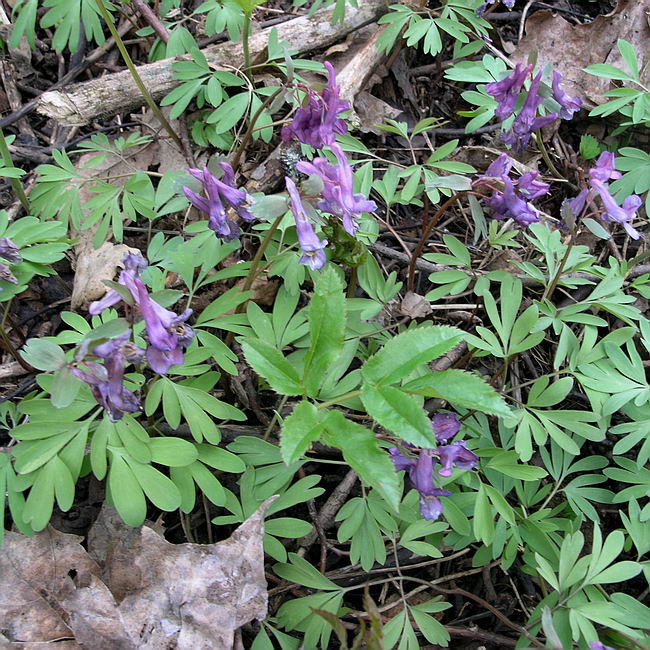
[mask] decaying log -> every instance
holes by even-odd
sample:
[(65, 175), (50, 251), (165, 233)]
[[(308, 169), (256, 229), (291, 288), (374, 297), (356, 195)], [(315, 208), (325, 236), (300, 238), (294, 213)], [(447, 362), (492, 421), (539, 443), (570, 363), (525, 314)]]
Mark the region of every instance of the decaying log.
[[(140, 93), (128, 70), (75, 85), (65, 90), (50, 91), (42, 94), (37, 103), (37, 111), (64, 125), (75, 126), (84, 125), (96, 119), (139, 108), (144, 102)], [(289, 42), (289, 47), (303, 53), (330, 45), (356, 29), (376, 19), (386, 6), (385, 0), (364, 0), (357, 9), (348, 6), (343, 24), (331, 25), (333, 8), (318, 11), (312, 18), (302, 16), (276, 26), (279, 41)], [(139, 66), (138, 72), (154, 99), (160, 99), (180, 84), (174, 76), (172, 65), (177, 60), (189, 60), (188, 55)], [(216, 66), (240, 66), (243, 61), (241, 45), (228, 42), (210, 46), (203, 51), (209, 63)], [(271, 28), (266, 28), (254, 33), (250, 40), (250, 49), (252, 58), (262, 53), (267, 43)]]

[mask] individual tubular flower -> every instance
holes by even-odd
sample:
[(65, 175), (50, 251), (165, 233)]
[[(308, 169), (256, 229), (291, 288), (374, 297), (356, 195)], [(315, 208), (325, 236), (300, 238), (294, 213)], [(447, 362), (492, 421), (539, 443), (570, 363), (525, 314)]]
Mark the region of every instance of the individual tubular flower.
[(433, 463), (432, 450), (424, 449), (420, 451), (417, 459), (404, 456), (400, 450), (392, 447), (389, 451), (396, 471), (407, 471), (412, 485), (420, 494), (420, 512), (424, 519), (431, 520), (437, 520), (444, 510), (439, 497), (444, 496), (451, 496), (451, 492), (435, 487), (433, 480)]
[(579, 194), (572, 198), (564, 200), (561, 207), (561, 212), (563, 219), (569, 223), (573, 223), (582, 215), (588, 198), (590, 194), (590, 190), (586, 187), (578, 193)]
[(286, 186), (291, 200), (291, 209), (294, 216), (299, 244), (303, 254), (300, 259), (301, 264), (306, 265), (315, 270), (320, 268), (326, 263), (326, 257), (324, 249), (327, 244), (327, 240), (320, 240), (313, 227), (304, 207), (299, 193), (294, 182), (289, 177), (285, 177)]
[(107, 412), (111, 421), (115, 422), (123, 417), (124, 413), (136, 412), (141, 408), (139, 399), (134, 393), (123, 386), (124, 370), (127, 362), (138, 363), (143, 359), (145, 351), (139, 348), (129, 341), (130, 330), (121, 336), (95, 347), (91, 354), (103, 361), (103, 365), (94, 361), (82, 361), (86, 354), (86, 346), (81, 347), (78, 362), (82, 362), (86, 369), (76, 366), (71, 369), (72, 374), (89, 385), (96, 400)]
[(432, 427), (438, 443), (445, 444), (455, 436), (459, 431), (461, 426), (457, 413), (437, 413), (432, 419)]
[(453, 472), (453, 465), (460, 469), (470, 470), (475, 468), (479, 460), (478, 456), (468, 449), (464, 441), (458, 441), (448, 445), (439, 446), (433, 453), (438, 456), (442, 465), (438, 472), (442, 477), (450, 477)]
[(530, 140), (532, 133), (553, 122), (557, 119), (558, 114), (554, 113), (544, 116), (536, 116), (537, 110), (540, 105), (543, 101), (543, 97), (539, 96), (539, 89), (543, 72), (540, 70), (533, 80), (522, 108), (516, 117), (512, 125), (511, 129), (502, 136), (503, 141), (517, 151), (521, 151), (526, 148)]
[(506, 153), (502, 153), (489, 165), (485, 173), (486, 174), (479, 175), (480, 178), (497, 178), (501, 179), (509, 174), (513, 164), (513, 160)]
[(239, 226), (227, 216), (224, 206), (224, 201), (233, 208), (240, 218), (251, 222), (255, 217), (250, 210), (254, 202), (250, 194), (243, 189), (236, 187), (234, 171), (228, 162), (219, 162), (220, 166), (224, 172), (224, 181), (218, 180), (205, 166), (202, 170), (194, 169), (187, 170), (193, 177), (202, 182), (207, 198), (199, 195), (188, 187), (183, 187), (183, 192), (194, 207), (208, 215), (208, 225), (217, 235), (226, 241), (230, 241), (238, 237), (240, 233)]
[(486, 92), (492, 96), (499, 103), (495, 112), (496, 117), (502, 121), (508, 118), (514, 111), (517, 100), (528, 74), (532, 71), (534, 65), (530, 64), (524, 67), (521, 63), (517, 63), (513, 72), (509, 75), (500, 81), (487, 84), (486, 88)]
[(21, 263), (22, 257), (19, 252), (20, 247), (8, 238), (2, 237), (0, 240), (0, 257), (11, 263)]
[(602, 642), (598, 641), (594, 641), (589, 643), (589, 650), (615, 650), (612, 647), (604, 645)]
[(354, 193), (354, 182), (352, 169), (349, 162), (340, 146), (335, 143), (330, 146), (339, 164), (334, 166), (325, 158), (317, 157), (311, 163), (302, 161), (296, 165), (298, 170), (308, 175), (317, 175), (323, 180), (323, 199), (317, 203), (317, 207), (322, 211), (342, 218), (344, 228), (351, 236), (355, 236), (359, 227), (357, 221), (362, 212), (372, 212), (378, 208), (374, 201), (365, 199), (364, 195), (360, 193)]
[(521, 176), (518, 180), (516, 186), (519, 193), (524, 195), (526, 198), (531, 200), (546, 195), (550, 189), (550, 184), (540, 180), (538, 180), (539, 176), (539, 172), (535, 171), (531, 171)]
[(559, 115), (560, 118), (568, 120), (572, 119), (574, 113), (581, 109), (583, 101), (577, 97), (570, 97), (562, 87), (562, 74), (557, 70), (553, 70), (552, 81), (553, 99), (560, 105), (561, 109)]
[[(145, 322), (149, 343), (146, 354), (150, 366), (156, 373), (165, 374), (172, 365), (183, 364), (183, 349), (190, 344), (194, 336), (192, 328), (185, 324), (192, 312), (190, 308), (180, 315), (166, 309), (151, 299), (147, 290), (139, 276), (140, 270), (146, 267), (146, 261), (140, 255), (127, 255), (123, 261), (125, 268), (121, 273), (118, 282), (128, 289)], [(118, 292), (111, 289), (104, 298), (91, 304), (88, 309), (91, 314), (98, 314), (123, 299)]]
[(589, 176), (591, 181), (599, 181), (603, 183), (612, 180), (620, 179), (623, 174), (615, 169), (615, 155), (613, 152), (603, 151), (596, 162), (596, 166), (589, 170)]
[(308, 99), (306, 105), (298, 108), (291, 123), (283, 127), (281, 134), (282, 140), (286, 142), (294, 139), (318, 149), (334, 143), (336, 134), (344, 134), (347, 130), (347, 123), (337, 116), (350, 108), (348, 101), (340, 99), (340, 90), (336, 83), (336, 74), (334, 68), (328, 61), (324, 65), (328, 73), (328, 82), (320, 93), (310, 90), (308, 92)]
[(642, 199), (637, 195), (629, 195), (623, 202), (622, 206), (618, 205), (615, 199), (611, 194), (608, 187), (602, 182), (596, 179), (592, 178), (591, 183), (592, 188), (599, 194), (605, 209), (601, 216), (607, 221), (621, 224), (629, 235), (634, 239), (639, 239), (640, 233), (632, 227), (630, 223), (634, 218), (638, 209), (642, 203)]

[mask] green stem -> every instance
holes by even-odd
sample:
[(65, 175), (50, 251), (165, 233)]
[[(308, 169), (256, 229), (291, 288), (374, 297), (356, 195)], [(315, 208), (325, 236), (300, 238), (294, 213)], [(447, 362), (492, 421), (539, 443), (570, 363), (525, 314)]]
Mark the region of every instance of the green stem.
[(560, 280), (566, 264), (576, 239), (576, 231), (572, 231), (569, 243), (567, 244), (567, 248), (556, 273), (555, 274), (550, 284), (546, 288), (540, 301), (541, 302), (547, 299), (550, 300)]
[(267, 97), (254, 114), (251, 119), (247, 130), (236, 152), (232, 162), (232, 168), (236, 171), (239, 165), (242, 156), (254, 132), (257, 121), (265, 108), (267, 108), (284, 89), (285, 88), (281, 86), (273, 93)]
[(183, 147), (180, 138), (173, 129), (153, 99), (151, 95), (145, 86), (119, 34), (116, 29), (111, 17), (106, 8), (102, 0), (95, 0), (98, 8), (112, 35), (126, 65), (134, 81), (141, 93), (145, 101), (157, 119), (177, 145), (182, 151)]
[(244, 64), (244, 73), (249, 80), (252, 81), (252, 77), (251, 66), (252, 62), (250, 57), (249, 42), (251, 28), (252, 16), (252, 11), (245, 11), (244, 16), (244, 21), (242, 33), (242, 41)]
[[(263, 240), (259, 247), (253, 260), (249, 271), (245, 279), (242, 289), (242, 293), (249, 291), (256, 277), (263, 256), (270, 243), (273, 236), (285, 214), (278, 216), (267, 231)], [(227, 336), (225, 341), (226, 345), (230, 346), (234, 338), (234, 332), (230, 331)], [(235, 313), (240, 313), (246, 308), (247, 300), (236, 307)]]
[(559, 171), (554, 164), (543, 141), (541, 130), (537, 130), (536, 133), (536, 141), (540, 152), (549, 170), (554, 174), (556, 178), (565, 180), (575, 192), (579, 189), (576, 185), (571, 182), (562, 174)]
[(340, 396), (336, 398), (322, 403), (316, 406), (318, 410), (320, 410), (339, 403), (346, 400), (359, 396), (361, 394), (361, 390), (354, 390)]
[[(30, 204), (26, 195), (22, 184), (18, 178), (9, 178), (10, 182), (14, 191), (25, 211), (29, 214), (31, 214)], [(14, 167), (10, 152), (2, 130), (0, 127), (0, 153), (2, 156), (5, 167)]]

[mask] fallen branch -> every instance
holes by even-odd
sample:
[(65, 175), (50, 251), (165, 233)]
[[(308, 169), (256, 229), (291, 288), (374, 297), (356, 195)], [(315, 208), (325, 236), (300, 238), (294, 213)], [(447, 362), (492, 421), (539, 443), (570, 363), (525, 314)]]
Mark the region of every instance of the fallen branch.
[[(37, 111), (64, 125), (81, 126), (99, 118), (137, 109), (145, 103), (128, 70), (72, 86), (66, 90), (57, 90), (44, 93), (38, 98)], [(334, 8), (319, 11), (311, 18), (302, 16), (276, 26), (278, 40), (288, 42), (290, 48), (298, 50), (300, 54), (329, 45), (362, 26), (374, 20), (383, 11), (385, 4), (383, 0), (366, 0), (359, 8), (347, 7), (344, 24), (330, 24)], [(137, 69), (145, 85), (153, 97), (158, 100), (179, 85), (172, 68), (173, 63), (180, 60), (190, 60), (189, 55), (138, 66)], [(243, 61), (241, 44), (227, 42), (208, 47), (203, 52), (209, 63), (214, 66), (241, 66)], [(266, 28), (254, 33), (250, 40), (250, 51), (253, 58), (262, 53), (267, 44), (271, 28)]]

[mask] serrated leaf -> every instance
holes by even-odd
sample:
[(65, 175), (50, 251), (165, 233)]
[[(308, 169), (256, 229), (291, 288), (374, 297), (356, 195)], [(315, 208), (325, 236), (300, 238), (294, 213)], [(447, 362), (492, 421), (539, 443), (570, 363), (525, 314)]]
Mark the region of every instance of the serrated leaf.
[(291, 465), (301, 457), (313, 442), (319, 438), (323, 430), (323, 412), (319, 411), (312, 403), (302, 400), (294, 409), (290, 416), (283, 422), (280, 440), (280, 445), (283, 459), (287, 465)]
[(364, 380), (380, 386), (384, 386), (395, 383), (406, 376), (419, 365), (430, 362), (446, 353), (463, 339), (464, 333), (456, 328), (444, 326), (426, 326), (409, 330), (400, 334), (388, 341), (383, 348), (367, 361), (362, 368), (362, 373)]
[(424, 396), (441, 398), (453, 405), (476, 410), (502, 417), (512, 417), (512, 412), (501, 395), (495, 391), (493, 387), (479, 377), (469, 372), (456, 369), (451, 369), (430, 374), (410, 382), (403, 387), (404, 391)]
[(368, 413), (380, 424), (413, 445), (424, 447), (437, 447), (437, 442), (429, 418), (414, 398), (391, 386), (363, 386), (361, 398)]
[(338, 448), (342, 451), (346, 461), (361, 477), (365, 481), (379, 492), (394, 511), (398, 510), (401, 493), (400, 482), (389, 455), (380, 448), (375, 434), (365, 427), (349, 420), (339, 411), (331, 411), (325, 422), (327, 443)]
[(256, 372), (267, 380), (273, 390), (280, 394), (289, 395), (302, 395), (302, 388), (297, 371), (278, 349), (263, 341), (249, 337), (241, 340), (242, 348), (247, 361)]

